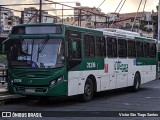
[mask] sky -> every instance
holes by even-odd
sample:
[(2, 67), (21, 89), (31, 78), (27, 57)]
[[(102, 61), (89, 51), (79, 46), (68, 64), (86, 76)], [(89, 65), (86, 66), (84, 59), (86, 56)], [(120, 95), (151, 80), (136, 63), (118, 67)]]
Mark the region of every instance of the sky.
[[(77, 2), (77, 1), (81, 3), (81, 6), (98, 7), (103, 1), (104, 0), (50, 0), (52, 1), (59, 2), (63, 2), (63, 4), (66, 4), (71, 6), (75, 6), (75, 2)], [(106, 14), (111, 12), (115, 12), (116, 9), (121, 0), (105, 0), (105, 1), (100, 8), (102, 11), (102, 12), (106, 13)], [(141, 0), (126, 0), (126, 1), (120, 12), (121, 13), (137, 12), (138, 6)], [(34, 3), (39, 3), (39, 0), (0, 0), (0, 5), (9, 4), (14, 4), (19, 3), (17, 4)], [(145, 6), (145, 11), (150, 12), (153, 10), (156, 11), (156, 5), (158, 5), (158, 1), (160, 0), (147, 0), (146, 7)], [(61, 8), (61, 6), (56, 5), (46, 5), (42, 7), (44, 8), (42, 9), (48, 9)], [(29, 7), (31, 6), (17, 6), (13, 7), (13, 5), (11, 8), (19, 10), (23, 10), (24, 8), (25, 7)], [(145, 0), (142, 0), (142, 3), (139, 11), (143, 11), (144, 4)], [(50, 12), (50, 14), (56, 14), (56, 12)], [(40, 7), (38, 6), (34, 6), (38, 9)], [(64, 3), (66, 2), (74, 2), (72, 3)], [(67, 12), (68, 14), (71, 12)], [(45, 2), (45, 0), (42, 1)]]

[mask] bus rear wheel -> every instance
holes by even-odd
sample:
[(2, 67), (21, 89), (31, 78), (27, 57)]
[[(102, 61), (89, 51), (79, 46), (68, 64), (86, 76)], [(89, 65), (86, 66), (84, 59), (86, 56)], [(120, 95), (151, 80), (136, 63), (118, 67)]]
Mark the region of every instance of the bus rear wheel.
[(81, 95), (81, 98), (83, 102), (87, 102), (92, 100), (93, 94), (93, 84), (92, 80), (88, 78), (86, 81), (84, 88), (84, 94)]
[(137, 92), (140, 88), (140, 83), (141, 85), (140, 79), (140, 75), (136, 73), (134, 79), (134, 83), (132, 87), (132, 91), (135, 92)]

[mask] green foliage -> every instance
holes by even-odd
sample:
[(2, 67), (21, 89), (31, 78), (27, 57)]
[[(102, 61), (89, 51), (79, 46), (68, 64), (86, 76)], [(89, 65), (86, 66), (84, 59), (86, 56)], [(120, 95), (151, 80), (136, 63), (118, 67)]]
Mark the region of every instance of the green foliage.
[(7, 60), (6, 55), (0, 55), (0, 63), (6, 62)]

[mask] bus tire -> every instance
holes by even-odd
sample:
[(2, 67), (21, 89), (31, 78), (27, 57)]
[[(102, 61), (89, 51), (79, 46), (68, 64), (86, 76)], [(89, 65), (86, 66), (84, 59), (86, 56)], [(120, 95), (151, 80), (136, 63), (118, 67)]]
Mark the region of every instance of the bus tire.
[(81, 95), (81, 98), (82, 102), (87, 102), (92, 100), (94, 90), (93, 92), (93, 83), (91, 79), (89, 78), (88, 77), (85, 83), (84, 90), (84, 94)]
[(137, 92), (140, 88), (140, 84), (141, 84), (140, 80), (140, 76), (137, 72), (134, 77), (134, 83), (132, 87), (132, 91), (135, 92)]

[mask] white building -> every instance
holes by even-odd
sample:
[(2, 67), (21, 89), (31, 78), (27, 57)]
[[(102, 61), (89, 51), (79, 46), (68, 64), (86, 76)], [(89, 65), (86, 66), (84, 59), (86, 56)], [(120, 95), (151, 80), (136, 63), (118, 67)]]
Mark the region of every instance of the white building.
[(1, 30), (0, 33), (4, 34), (8, 34), (10, 30), (11, 30), (13, 26), (19, 24), (19, 22), (20, 18), (16, 16), (14, 16), (13, 12), (9, 9), (1, 7), (1, 13), (0, 11), (1, 17), (0, 30)]
[[(24, 12), (23, 23), (39, 23), (39, 10), (35, 9), (37, 8), (31, 7), (29, 8), (24, 8)], [(42, 15), (42, 19), (41, 17), (42, 23), (58, 23), (56, 22), (61, 20), (60, 19), (59, 17), (48, 14), (48, 12), (44, 12), (43, 10)]]
[(24, 8), (24, 14), (23, 19), (23, 23), (38, 23), (39, 22), (38, 19), (39, 21), (38, 16), (38, 10), (37, 9), (33, 7), (28, 7), (30, 8)]
[(62, 20), (59, 18), (59, 17), (48, 14), (48, 12), (43, 12), (42, 15), (42, 23), (58, 23), (58, 22)]
[(76, 7), (74, 10), (74, 17), (75, 15), (74, 19), (77, 21), (80, 20), (81, 22), (81, 26), (89, 27), (93, 28), (91, 27), (95, 28), (94, 27), (98, 28), (96, 27), (101, 27), (105, 25), (103, 24), (105, 24), (107, 20), (107, 16), (105, 16), (105, 15), (102, 11), (101, 13), (101, 9), (94, 7), (86, 7), (80, 6), (82, 7)]

